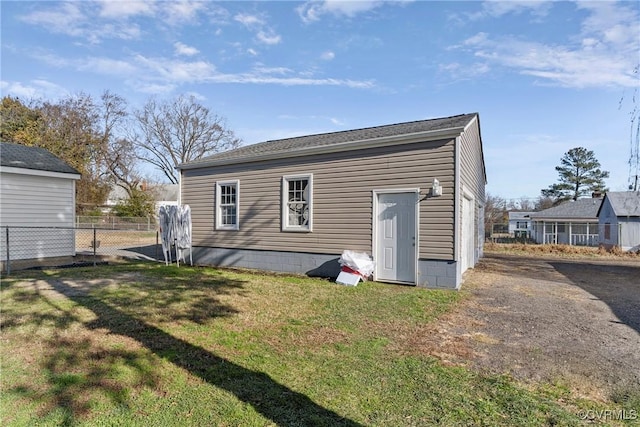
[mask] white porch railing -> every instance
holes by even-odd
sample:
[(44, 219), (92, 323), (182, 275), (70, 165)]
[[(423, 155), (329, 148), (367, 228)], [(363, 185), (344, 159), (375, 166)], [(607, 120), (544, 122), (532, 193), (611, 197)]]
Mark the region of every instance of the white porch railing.
[(599, 242), (599, 236), (596, 234), (571, 234), (571, 245), (582, 246), (598, 246)]

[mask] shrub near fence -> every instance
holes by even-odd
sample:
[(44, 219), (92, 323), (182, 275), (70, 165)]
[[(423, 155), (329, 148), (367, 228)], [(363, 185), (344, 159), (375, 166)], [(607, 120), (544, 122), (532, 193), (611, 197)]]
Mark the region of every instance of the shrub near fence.
[(9, 273), (11, 268), (26, 268), (53, 262), (68, 263), (85, 262), (89, 261), (95, 263), (99, 260), (111, 257), (118, 257), (159, 260), (163, 258), (162, 248), (159, 242), (159, 234), (155, 229), (149, 230), (127, 230), (96, 228), (49, 227), (17, 227), (5, 226), (0, 229), (0, 258), (2, 265), (2, 270)]

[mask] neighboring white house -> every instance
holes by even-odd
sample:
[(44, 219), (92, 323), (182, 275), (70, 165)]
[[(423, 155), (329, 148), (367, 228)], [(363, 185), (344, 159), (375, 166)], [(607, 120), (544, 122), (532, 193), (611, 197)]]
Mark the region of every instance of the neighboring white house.
[(623, 251), (636, 251), (640, 250), (640, 192), (627, 191), (629, 192), (607, 192), (598, 213), (600, 229), (600, 242), (607, 247), (619, 246)]
[(9, 256), (11, 260), (28, 259), (42, 259), (50, 257), (75, 256), (75, 181), (81, 178), (79, 172), (43, 148), (0, 142), (0, 230), (2, 235), (0, 241), (0, 259), (4, 262), (7, 258), (7, 229), (9, 234)]
[(593, 197), (566, 202), (554, 207), (541, 211), (531, 213), (532, 227), (532, 237), (538, 244), (562, 244), (582, 246), (599, 246), (598, 219), (597, 214), (603, 198)]
[(522, 237), (531, 238), (531, 230), (532, 226), (531, 215), (534, 212), (509, 212), (509, 220), (508, 227), (509, 235), (515, 237)]

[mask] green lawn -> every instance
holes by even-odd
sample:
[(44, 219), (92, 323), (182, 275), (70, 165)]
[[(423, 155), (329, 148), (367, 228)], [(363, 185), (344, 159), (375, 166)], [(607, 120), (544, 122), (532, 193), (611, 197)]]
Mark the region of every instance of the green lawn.
[(133, 263), (100, 267), (20, 272), (2, 281), (1, 302), (2, 313), (1, 386), (2, 425), (200, 425), (204, 426), (321, 425), (387, 425), (580, 425), (577, 407), (600, 408), (595, 403), (575, 400), (567, 389), (550, 385), (527, 389), (504, 376), (484, 376), (463, 367), (446, 365), (412, 347), (412, 338), (427, 330), (429, 325), (464, 297), (463, 293), (427, 290), (368, 282), (355, 287), (344, 287), (324, 280), (209, 269)]

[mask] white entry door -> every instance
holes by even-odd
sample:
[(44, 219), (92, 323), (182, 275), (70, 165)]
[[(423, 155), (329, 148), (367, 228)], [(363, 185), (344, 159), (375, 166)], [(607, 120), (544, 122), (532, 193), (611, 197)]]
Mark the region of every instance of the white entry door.
[(416, 257), (416, 213), (417, 193), (386, 193), (378, 194), (377, 208), (376, 271), (378, 280), (411, 283), (415, 283)]

